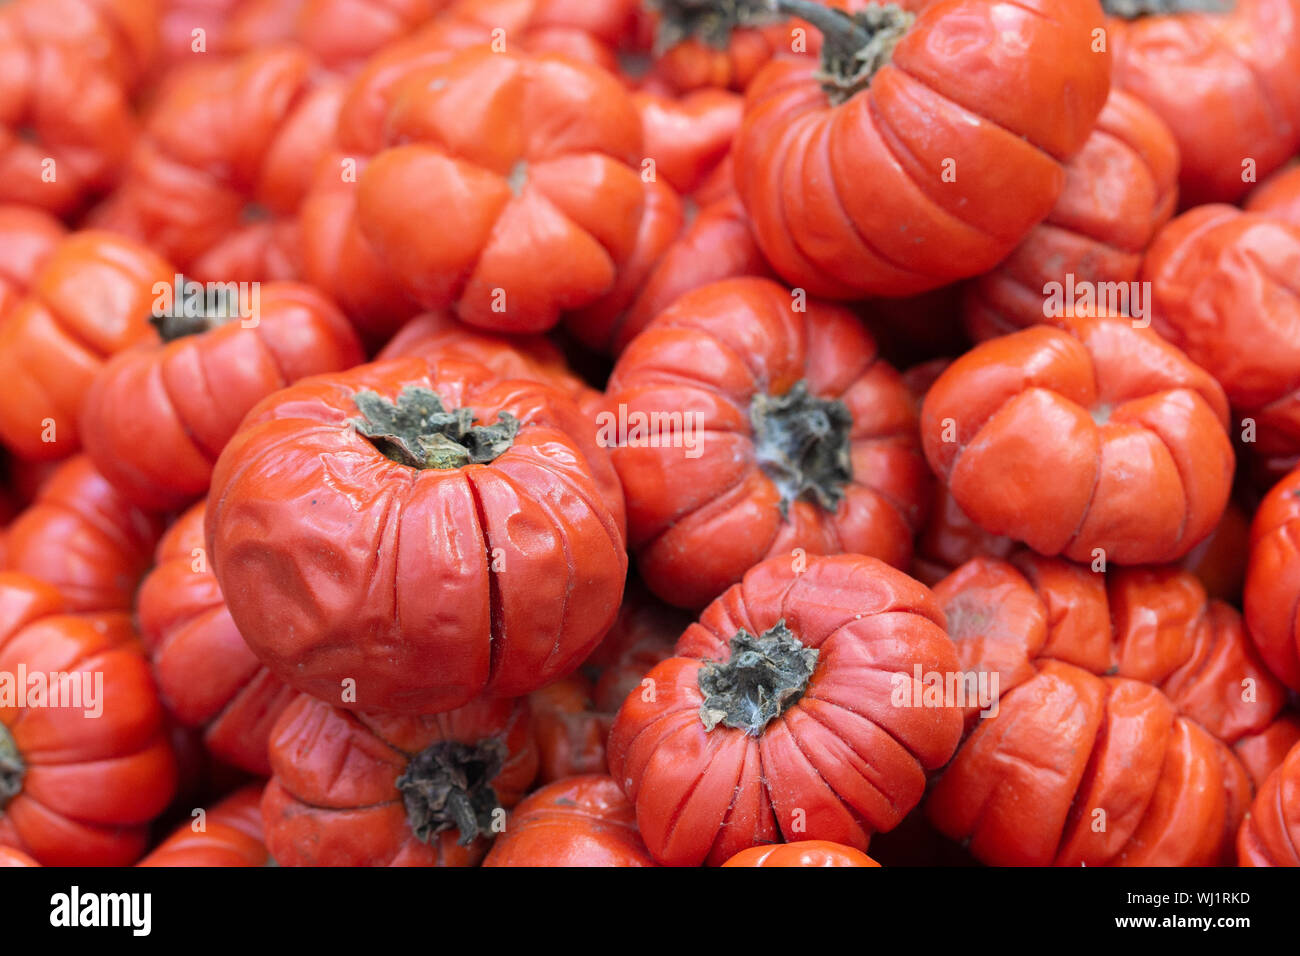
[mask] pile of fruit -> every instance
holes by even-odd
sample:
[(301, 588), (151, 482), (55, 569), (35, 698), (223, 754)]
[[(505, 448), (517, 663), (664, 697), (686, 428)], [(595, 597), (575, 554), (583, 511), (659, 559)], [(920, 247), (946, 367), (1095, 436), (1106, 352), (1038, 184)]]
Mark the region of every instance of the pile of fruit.
[(1300, 865), (1300, 0), (212, 0), (12, 0), (0, 16), (0, 865), (456, 866)]

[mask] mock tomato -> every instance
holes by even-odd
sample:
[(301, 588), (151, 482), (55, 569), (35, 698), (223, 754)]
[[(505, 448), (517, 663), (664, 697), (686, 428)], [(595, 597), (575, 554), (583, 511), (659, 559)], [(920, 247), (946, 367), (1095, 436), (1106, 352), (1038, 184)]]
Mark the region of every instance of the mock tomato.
[[(1093, 132), (1080, 152), (1065, 165), (1065, 185), (1052, 211), (1003, 262), (968, 285), (963, 302), (963, 320), (972, 338), (978, 341), (1044, 321), (1050, 283), (1081, 285), (1088, 283), (1100, 289), (1137, 280), (1146, 248), (1175, 211), (1179, 153), (1169, 129), (1147, 105), (1120, 90), (1113, 89)], [(1141, 304), (1127, 297), (1129, 310)]]
[(1239, 866), (1300, 866), (1300, 744), (1297, 744), (1263, 784), (1238, 834), (1237, 851)]
[(143, 867), (252, 867), (274, 865), (264, 844), (260, 803), (264, 785), (255, 783), (245, 786), (205, 811), (203, 816), (183, 823), (136, 865)]
[(102, 70), (127, 91), (133, 90), (150, 71), (159, 52), (160, 40), (160, 18), (165, 0), (15, 0), (7, 13), (21, 23), (29, 42), (43, 46), (56, 45), (74, 53), (78, 60), (87, 61)]
[(6, 529), (2, 565), (5, 570), (30, 574), (58, 587), (71, 611), (130, 610), (139, 581), (150, 565), (153, 551), (165, 524), (162, 517), (132, 505), (82, 454), (61, 463), (43, 483), (33, 502)]
[(618, 714), (608, 743), (609, 770), (635, 804), (639, 830), (656, 861), (672, 865), (720, 864), (748, 847), (796, 838), (828, 840), (865, 850), (872, 831), (894, 828), (923, 796), (927, 773), (946, 763), (961, 735), (961, 710), (946, 705), (906, 707), (895, 704), (897, 674), (955, 672), (957, 655), (943, 628), (943, 616), (930, 589), (873, 558), (854, 555), (798, 558), (789, 554), (759, 564), (707, 608), (678, 641), (674, 654), (647, 674), (655, 693), (629, 695)]
[(1300, 468), (1276, 485), (1262, 501), (1253, 519), (1250, 535), (1250, 556), (1247, 568), (1243, 607), (1252, 637), (1273, 673), (1294, 690), (1300, 690), (1300, 623), (1297, 619), (1297, 608), (1300, 601)]
[(526, 701), (516, 700), (477, 701), (462, 708), (434, 716), (380, 715), (343, 711), (303, 694), (283, 712), (272, 733), (270, 752), (273, 775), (262, 800), (266, 845), (272, 856), (282, 866), (473, 866), (484, 857), (490, 837), (501, 830), (502, 814), (521, 799), (536, 772), (536, 758)]
[[(405, 76), (385, 119), (385, 149), (368, 162), (358, 181), (357, 212), (362, 232), (407, 290), (427, 308), (455, 307), (459, 319), (480, 327), (513, 332), (541, 332), (553, 326), (563, 311), (588, 306), (614, 288), (620, 271), (636, 247), (644, 200), (643, 182), (633, 166), (642, 159), (640, 119), (627, 92), (605, 71), (553, 56), (529, 56), (469, 49), (442, 63)], [(467, 114), (465, 104), (471, 90), (476, 108)]]
[(593, 698), (594, 686), (585, 675), (574, 673), (530, 694), (529, 699), (539, 760), (538, 781), (544, 784), (579, 774), (597, 774), (606, 772), (605, 743), (612, 720), (612, 713), (597, 712)]
[(620, 356), (607, 388), (607, 409), (598, 434), (609, 445), (627, 496), (631, 542), (642, 578), (660, 598), (681, 607), (701, 608), (766, 557), (801, 548), (809, 554), (859, 552), (905, 567), (926, 499), (926, 471), (916, 444), (916, 411), (897, 372), (879, 357), (873, 340), (852, 312), (805, 298), (765, 279), (739, 279), (708, 285), (685, 296), (651, 322)]
[(153, 316), (158, 338), (118, 353), (99, 370), (86, 395), (81, 418), (85, 449), (100, 471), (133, 503), (159, 512), (184, 507), (208, 489), (214, 462), (246, 413), (263, 398), (303, 377), (354, 367), (364, 359), (359, 342), (344, 316), (313, 288), (299, 283), (259, 284), (256, 302), (233, 296), (210, 302), (177, 295), (172, 314)]
[(249, 414), (215, 466), (206, 519), (210, 558), (234, 621), (257, 656), (290, 686), (353, 709), (428, 714), (459, 707), (484, 691), (496, 697), (528, 693), (574, 670), (615, 619), (626, 573), (622, 494), (605, 450), (597, 446), (590, 420), (551, 384), (499, 379), (485, 366), (450, 358), (431, 363), (408, 357), (305, 380), (271, 396)]
[(1285, 712), (1261, 731), (1243, 736), (1234, 745), (1234, 752), (1250, 773), (1257, 791), (1261, 788), (1268, 777), (1283, 761), (1290, 750), (1300, 742), (1300, 715)]
[(0, 206), (0, 317), (4, 316), (14, 304), (25, 296), (40, 269), (53, 253), (66, 233), (61, 223), (46, 212), (16, 203)]
[(700, 188), (729, 152), (743, 112), (743, 99), (737, 95), (719, 90), (705, 89), (678, 98), (638, 92), (633, 98), (641, 116), (646, 157), (654, 161), (654, 172), (680, 193), (688, 195)]
[[(163, 713), (139, 642), (125, 613), (67, 614), (55, 589), (27, 575), (0, 573), (0, 673), (8, 678), (0, 692), (0, 844), (20, 850), (46, 866), (122, 866), (134, 862), (147, 846), (150, 822), (166, 808), (177, 786), (176, 761), (164, 730)], [(15, 675), (26, 673), (28, 679), (20, 685)]]
[(721, 865), (727, 867), (880, 867), (878, 863), (858, 849), (826, 841), (809, 840), (791, 843), (752, 847), (737, 854)]
[[(34, 24), (29, 16), (43, 1), (19, 5), (7, 4), (0, 8), (0, 125), (4, 140), (0, 148), (0, 201), (25, 203), (58, 215), (77, 215), (92, 198), (110, 189), (117, 181), (138, 131), (127, 92), (105, 64), (98, 61), (76, 42), (50, 42), (46, 24)], [(105, 48), (105, 31), (91, 47)]]
[(17, 303), (0, 322), (0, 378), (6, 385), (0, 392), (0, 441), (20, 456), (38, 461), (68, 457), (80, 448), (79, 420), (82, 400), (95, 374), (110, 356), (152, 335), (149, 321), (159, 284), (172, 286), (176, 269), (144, 245), (110, 233), (88, 230), (70, 234), (53, 252), (36, 275), (27, 297)]
[(1252, 453), (1265, 456), (1300, 455), (1300, 308), (1294, 276), (1300, 273), (1300, 226), (1262, 213), (1246, 213), (1225, 204), (1198, 207), (1170, 223), (1152, 244), (1143, 268), (1143, 279), (1151, 285), (1153, 328), (1216, 377), (1241, 418)]
[(734, 147), (737, 189), (753, 221), (757, 241), (778, 274), (812, 294), (838, 298), (912, 294), (991, 269), (1051, 210), (1065, 182), (1062, 164), (1083, 147), (1107, 98), (1110, 55), (1094, 46), (1103, 16), (1096, 0), (1048, 0), (930, 3), (914, 14), (896, 6), (868, 6), (856, 15), (783, 0), (778, 8), (797, 11), (826, 35), (821, 66), (809, 58), (771, 62), (748, 87), (745, 118)]
[(1213, 9), (1193, 0), (1154, 3), (1149, 0), (1101, 0), (1109, 16), (1106, 27), (1114, 64), (1113, 84), (1144, 101), (1157, 112), (1173, 132), (1181, 155), (1180, 189), (1184, 205), (1235, 201), (1247, 192), (1251, 184), (1293, 156), (1300, 143), (1300, 13), (1292, 0), (1231, 0)]
[[(673, 234), (670, 245), (656, 249), (658, 256), (648, 271), (638, 277), (633, 296), (623, 298), (616, 308), (584, 309), (566, 315), (564, 328), (587, 347), (616, 356), (659, 314), (685, 294), (723, 280), (748, 276), (768, 277), (771, 273), (754, 240), (747, 215), (732, 190), (720, 198), (701, 209), (683, 229), (681, 211), (672, 216), (681, 232)], [(668, 204), (661, 191), (647, 194), (647, 199), (658, 195), (658, 201), (649, 202), (643, 214), (643, 235), (653, 235), (649, 228), (670, 218), (670, 213), (660, 211)]]
[(315, 80), (313, 60), (297, 47), (271, 46), (237, 58), (202, 60), (171, 76), (148, 111), (144, 133), (134, 147), (120, 188), (94, 213), (93, 224), (146, 242), (199, 280), (246, 281), (294, 278), (296, 229), (278, 228), (274, 218), (294, 215), (311, 180), (315, 163), (331, 146), (334, 121), (344, 93), (340, 83)]
[(992, 559), (972, 559), (935, 587), (964, 673), (968, 736), (928, 794), (928, 819), (947, 837), (964, 842), (979, 860), (993, 865), (1211, 865), (1223, 862), (1252, 791), (1251, 777), (1229, 748), (1234, 741), (1268, 726), (1285, 704), (1285, 693), (1254, 653), (1238, 614), (1226, 604), (1210, 601), (1193, 574), (1173, 568), (1114, 569), (1105, 575), (1065, 561), (1024, 553), (1012, 564)]
[(639, 867), (656, 865), (638, 834), (633, 807), (612, 777), (597, 775), (582, 775), (560, 780), (539, 789), (519, 804), (510, 816), (505, 831), (498, 837), (483, 863), (484, 867)]
[(269, 773), (267, 744), (270, 728), (296, 694), (258, 661), (236, 628), (208, 562), (204, 542), (204, 505), (201, 501), (186, 512), (169, 528), (158, 545), (155, 565), (141, 584), (135, 606), (142, 638), (148, 648), (161, 699), (167, 709), (182, 725), (203, 730), (203, 743), (213, 755), (234, 766), (264, 776)]
[(947, 485), (957, 505), (986, 531), (1020, 540), (1041, 553), (1089, 562), (1099, 559), (1128, 564), (1178, 560), (1214, 529), (1227, 505), (1235, 462), (1227, 432), (1229, 407), (1220, 384), (1170, 344), (1124, 317), (1099, 316), (1057, 319), (1058, 326), (1038, 326), (980, 344), (947, 367), (926, 396), (922, 414), (922, 439), (929, 464)]
[(1300, 225), (1300, 163), (1292, 163), (1271, 175), (1250, 192), (1245, 204), (1245, 209), (1251, 212), (1264, 213), (1287, 221), (1295, 225)]

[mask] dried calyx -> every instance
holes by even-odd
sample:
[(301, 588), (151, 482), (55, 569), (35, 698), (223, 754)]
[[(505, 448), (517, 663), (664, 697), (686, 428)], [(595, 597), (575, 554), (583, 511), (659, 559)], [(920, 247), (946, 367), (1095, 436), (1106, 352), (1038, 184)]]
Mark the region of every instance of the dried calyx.
[(751, 401), (750, 416), (758, 465), (779, 490), (782, 516), (787, 515), (790, 504), (797, 500), (811, 500), (827, 511), (834, 512), (842, 501), (844, 487), (852, 478), (849, 435), (852, 425), (852, 416), (847, 406), (839, 400), (818, 398), (810, 394), (802, 380), (780, 397), (759, 393)]
[(719, 723), (755, 736), (801, 698), (815, 669), (819, 651), (803, 645), (782, 620), (756, 637), (742, 628), (731, 638), (729, 659), (724, 662), (708, 661), (699, 671), (698, 684), (705, 697), (700, 709), (700, 718), (706, 730), (711, 732)]
[(1236, 0), (1101, 0), (1103, 9), (1106, 14), (1125, 19), (1135, 19), (1146, 16), (1199, 12), (1221, 13), (1231, 11), (1235, 6)]
[(412, 386), (404, 389), (394, 403), (371, 391), (358, 392), (354, 400), (363, 417), (350, 420), (356, 429), (389, 459), (413, 468), (447, 470), (471, 464), (489, 464), (511, 447), (519, 429), (519, 421), (510, 413), (500, 412), (494, 425), (476, 425), (473, 411), (468, 408), (446, 410), (438, 394), (427, 388)]
[(202, 284), (181, 283), (181, 293), (176, 296), (170, 311), (159, 313), (154, 311), (149, 318), (150, 324), (156, 329), (163, 342), (168, 343), (187, 336), (201, 334), (223, 325), (241, 316), (237, 293), (234, 288), (227, 288), (220, 284), (210, 286)]
[(395, 782), (402, 795), (410, 828), (417, 838), (430, 844), (437, 835), (454, 827), (459, 831), (460, 845), (468, 845), (481, 835), (491, 832), (493, 815), (500, 805), (492, 784), (504, 765), (507, 749), (499, 739), (488, 739), (472, 745), (457, 741), (439, 741), (411, 758), (405, 773)]
[(0, 722), (0, 812), (22, 789), (25, 767), (11, 733), (4, 724)]
[(775, 8), (783, 14), (804, 19), (817, 28), (823, 35), (821, 66), (817, 77), (831, 102), (837, 106), (868, 87), (876, 72), (889, 62), (898, 43), (912, 27), (916, 16), (895, 4), (873, 4), (853, 14), (823, 6), (813, 0), (775, 0)]

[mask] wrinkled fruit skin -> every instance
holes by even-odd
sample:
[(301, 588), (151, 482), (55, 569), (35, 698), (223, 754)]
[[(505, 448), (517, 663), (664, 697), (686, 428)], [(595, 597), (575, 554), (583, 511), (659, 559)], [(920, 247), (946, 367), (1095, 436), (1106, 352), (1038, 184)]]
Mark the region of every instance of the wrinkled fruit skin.
[[(619, 607), (627, 565), (623, 534), (623, 502), (617, 479), (585, 416), (563, 393), (544, 383), (499, 380), (485, 366), (449, 358), (432, 364), (410, 357), (305, 380), (268, 398), (250, 413), (217, 462), (205, 522), (210, 558), (235, 625), (269, 670), (296, 688), (346, 708), (428, 715), (461, 706), (482, 693), (503, 697), (525, 694), (572, 671), (609, 628)], [(486, 425), (508, 412), (522, 424), (511, 446), (495, 461), (445, 470), (415, 470), (386, 457), (355, 428), (357, 393), (373, 392), (393, 402), (408, 388), (432, 389), (449, 408), (471, 407)], [(348, 679), (355, 682), (355, 698), (343, 692)]]
[(1290, 751), (1286, 759), (1264, 782), (1240, 830), (1237, 843), (1238, 863), (1242, 866), (1300, 866), (1300, 744)]
[(1183, 206), (1236, 201), (1257, 181), (1243, 176), (1243, 160), (1252, 159), (1252, 169), (1260, 179), (1292, 156), (1300, 144), (1300, 11), (1291, 0), (1235, 0), (1231, 12), (1144, 16), (1132, 22), (1109, 17), (1106, 27), (1114, 65), (1113, 84), (1141, 99), (1159, 114), (1175, 135), (1182, 158), (1180, 189)]
[(833, 298), (909, 295), (993, 268), (1052, 210), (1066, 179), (1062, 165), (1084, 146), (1109, 90), (1110, 55), (1093, 49), (1093, 33), (1103, 22), (1096, 0), (995, 1), (974, 7), (956, 1), (926, 5), (868, 87), (833, 107), (817, 81), (815, 60), (774, 61), (748, 86), (745, 118), (735, 145), (736, 187), (753, 220), (758, 243), (779, 275), (812, 294)]
[(1143, 268), (1143, 280), (1151, 283), (1153, 328), (1217, 378), (1241, 421), (1250, 418), (1256, 425), (1250, 451), (1263, 456), (1292, 456), (1300, 454), (1300, 281), (1300, 223), (1292, 224), (1270, 215), (1246, 213), (1227, 205), (1208, 205), (1192, 210), (1170, 223), (1153, 243)]
[(1252, 637), (1273, 673), (1294, 690), (1300, 690), (1300, 469), (1285, 477), (1265, 498), (1256, 513), (1251, 530), (1251, 547), (1244, 593), (1244, 612)]
[[(514, 332), (541, 332), (555, 325), (563, 311), (587, 306), (611, 290), (635, 245), (643, 202), (643, 184), (635, 168), (642, 158), (640, 117), (626, 91), (608, 73), (557, 57), (526, 57), (471, 48), (445, 62), (407, 76), (386, 118), (387, 148), (373, 157), (358, 178), (357, 214), (362, 233), (409, 294), (428, 309), (454, 306), (460, 320), (483, 328)], [(477, 106), (471, 113), (464, 109), (467, 95)]]
[(205, 505), (201, 502), (179, 517), (159, 542), (155, 564), (140, 586), (135, 607), (142, 637), (148, 648), (160, 696), (169, 713), (185, 726), (202, 729), (204, 746), (217, 758), (261, 777), (270, 774), (266, 743), (275, 720), (297, 694), (263, 666), (244, 641), (232, 619), (212, 570), (203, 556)]
[(1179, 157), (1177, 145), (1162, 120), (1133, 96), (1113, 88), (1095, 128), (1082, 150), (1065, 165), (1066, 183), (1052, 211), (1002, 263), (967, 284), (963, 301), (963, 322), (973, 341), (981, 341), (1044, 321), (1044, 291), (1049, 283), (1065, 283), (1070, 275), (1076, 284), (1128, 283), (1138, 279), (1147, 246), (1176, 210)]
[(455, 827), (432, 834), (427, 843), (412, 830), (398, 783), (413, 756), (442, 740), (473, 745), (489, 740), (498, 742), (504, 753), (502, 768), (490, 783), (500, 809), (510, 809), (522, 798), (538, 767), (526, 701), (477, 701), (465, 707), (435, 716), (376, 715), (345, 711), (302, 695), (283, 712), (273, 731), (269, 750), (273, 775), (262, 799), (266, 846), (277, 863), (284, 866), (473, 866), (482, 860), (489, 842), (481, 836), (464, 845)]
[(1021, 540), (1038, 552), (1090, 563), (1099, 557), (1125, 565), (1178, 560), (1214, 529), (1227, 505), (1236, 460), (1226, 432), (1230, 413), (1224, 391), (1214, 379), (1149, 329), (1134, 328), (1130, 319), (1103, 316), (1058, 320), (980, 344), (948, 367), (929, 391), (922, 410), (922, 438), (926, 457), (961, 509), (985, 531)]
[[(897, 372), (879, 357), (874, 341), (854, 315), (839, 307), (813, 301), (797, 312), (789, 292), (771, 280), (738, 279), (707, 286), (683, 297), (653, 321), (622, 353), (608, 385), (606, 409), (611, 425), (626, 410), (628, 435), (611, 437), (613, 460), (628, 495), (630, 540), (642, 577), (659, 598), (681, 607), (702, 608), (763, 559), (800, 548), (812, 554), (846, 552), (869, 555), (901, 567), (910, 561), (912, 534), (923, 518), (928, 479), (915, 440), (915, 407)], [(758, 395), (784, 396), (801, 381), (815, 397), (845, 402), (853, 419), (849, 435), (851, 476), (834, 511), (801, 496), (790, 504), (787, 517), (780, 510), (781, 492), (759, 462), (750, 410)], [(654, 447), (632, 435), (634, 416), (688, 411), (698, 415), (697, 448), (688, 448), (685, 417), (671, 440)]]
[[(763, 561), (709, 607), (678, 641), (675, 654), (648, 673), (656, 693), (630, 695), (617, 716), (608, 745), (609, 770), (634, 803), (640, 832), (654, 858), (665, 865), (719, 865), (749, 847), (793, 838), (827, 840), (865, 850), (872, 831), (892, 829), (923, 796), (927, 773), (946, 763), (961, 734), (961, 713), (954, 707), (900, 707), (891, 701), (895, 674), (955, 670), (956, 653), (943, 628), (943, 616), (929, 589), (872, 557), (808, 557), (806, 570), (795, 572), (790, 556)], [(820, 652), (804, 695), (754, 736), (723, 723), (705, 730), (699, 674), (706, 661), (728, 660), (732, 636), (741, 628), (758, 635), (782, 619), (802, 645)]]
[(1203, 586), (1188, 572), (1172, 568), (1117, 568), (1104, 575), (1081, 566), (1024, 552), (1012, 563), (989, 558), (972, 559), (935, 587), (964, 672), (982, 675), (986, 696), (966, 708), (968, 735), (929, 793), (925, 812), (939, 832), (964, 844), (976, 858), (989, 865), (1187, 866), (1224, 864), (1253, 788), (1250, 774), (1230, 748), (1234, 742), (1267, 728), (1285, 705), (1285, 693), (1256, 656), (1237, 612), (1224, 603), (1208, 601)]

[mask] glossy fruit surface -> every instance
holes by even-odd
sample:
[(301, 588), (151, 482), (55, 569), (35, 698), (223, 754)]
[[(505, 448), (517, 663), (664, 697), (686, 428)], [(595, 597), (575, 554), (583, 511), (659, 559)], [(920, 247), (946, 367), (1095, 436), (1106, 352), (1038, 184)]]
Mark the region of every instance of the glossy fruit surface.
[(1215, 528), (1227, 504), (1235, 461), (1226, 430), (1230, 415), (1223, 390), (1213, 378), (1150, 330), (1135, 328), (1128, 318), (1067, 318), (983, 343), (948, 366), (927, 394), (922, 414), (922, 436), (926, 457), (961, 509), (985, 531), (1021, 540), (1039, 552), (1089, 562), (1099, 558), (1126, 564), (1172, 561), (1181, 557)]
[(628, 496), (630, 540), (643, 579), (660, 598), (681, 607), (702, 607), (764, 558), (800, 549), (810, 554), (846, 552), (870, 555), (902, 567), (910, 558), (912, 532), (923, 514), (925, 473), (915, 442), (915, 409), (896, 371), (879, 358), (874, 341), (851, 312), (823, 303), (803, 300), (769, 280), (741, 279), (708, 285), (685, 296), (651, 322), (620, 356), (607, 388), (607, 412), (597, 436), (613, 447), (613, 459)]
[(284, 711), (272, 734), (270, 749), (273, 777), (261, 801), (267, 848), (282, 866), (471, 866), (483, 859), (491, 836), (502, 831), (505, 811), (521, 799), (537, 768), (526, 703), (519, 701), (481, 701), (431, 718), (342, 711), (303, 694)]
[(800, 569), (789, 555), (762, 562), (706, 609), (678, 642), (674, 655), (649, 672), (654, 694), (630, 694), (615, 720), (608, 746), (609, 770), (635, 804), (638, 827), (654, 858), (668, 865), (719, 865), (746, 848), (787, 839), (822, 839), (864, 849), (872, 831), (892, 829), (922, 797), (927, 773), (946, 763), (961, 732), (961, 712), (948, 706), (899, 707), (893, 696), (897, 674), (954, 671), (958, 662), (933, 595), (927, 588), (877, 560), (860, 556), (809, 557)]

